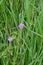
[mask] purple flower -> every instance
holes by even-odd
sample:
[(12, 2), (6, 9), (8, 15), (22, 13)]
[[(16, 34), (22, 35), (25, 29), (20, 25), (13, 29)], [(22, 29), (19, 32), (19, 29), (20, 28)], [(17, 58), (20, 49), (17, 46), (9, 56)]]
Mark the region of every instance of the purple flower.
[(14, 41), (13, 40), (13, 38), (9, 37), (8, 40), (10, 42)]
[(24, 24), (22, 23), (21, 24), (20, 22), (19, 27), (21, 30), (24, 26)]

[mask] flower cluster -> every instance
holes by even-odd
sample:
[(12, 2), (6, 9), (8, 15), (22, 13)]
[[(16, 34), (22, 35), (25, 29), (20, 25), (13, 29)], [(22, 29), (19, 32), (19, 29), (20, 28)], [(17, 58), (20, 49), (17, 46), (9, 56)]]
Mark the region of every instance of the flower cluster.
[(24, 26), (24, 24), (20, 23), (19, 26), (19, 27), (21, 30)]
[[(24, 24), (22, 23), (20, 23), (18, 27), (21, 29), (25, 28), (24, 27)], [(8, 40), (10, 43), (14, 40), (13, 39), (12, 37), (9, 37)]]
[(9, 37), (8, 40), (10, 42), (14, 41), (13, 40), (13, 38)]

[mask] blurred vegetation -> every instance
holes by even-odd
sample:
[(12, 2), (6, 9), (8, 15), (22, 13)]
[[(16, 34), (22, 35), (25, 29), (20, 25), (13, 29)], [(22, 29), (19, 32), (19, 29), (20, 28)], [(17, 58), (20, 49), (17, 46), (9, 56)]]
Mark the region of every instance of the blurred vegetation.
[[(43, 0), (0, 0), (0, 65), (43, 65)], [(25, 26), (21, 31), (18, 26), (20, 23), (23, 23)], [(8, 42), (8, 38), (9, 36), (15, 39), (12, 41), (14, 42), (10, 43)]]

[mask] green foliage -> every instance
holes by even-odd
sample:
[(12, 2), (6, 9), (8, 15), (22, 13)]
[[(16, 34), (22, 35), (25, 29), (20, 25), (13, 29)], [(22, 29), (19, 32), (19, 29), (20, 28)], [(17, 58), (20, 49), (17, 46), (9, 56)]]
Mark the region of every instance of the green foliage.
[[(43, 65), (43, 0), (0, 0), (0, 65)], [(24, 28), (22, 30), (18, 27), (20, 23), (23, 23), (24, 24)], [(12, 37), (14, 39), (13, 42), (9, 43), (8, 41), (8, 37)]]

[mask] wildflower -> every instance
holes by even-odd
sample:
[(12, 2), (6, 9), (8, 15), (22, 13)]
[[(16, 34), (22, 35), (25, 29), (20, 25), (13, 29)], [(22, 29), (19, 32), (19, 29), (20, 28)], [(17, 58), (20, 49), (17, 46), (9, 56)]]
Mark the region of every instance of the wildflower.
[(13, 38), (9, 37), (8, 40), (10, 42), (14, 41), (13, 40)]
[(21, 30), (24, 26), (24, 24), (22, 23), (21, 24), (20, 22), (19, 27)]

